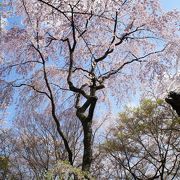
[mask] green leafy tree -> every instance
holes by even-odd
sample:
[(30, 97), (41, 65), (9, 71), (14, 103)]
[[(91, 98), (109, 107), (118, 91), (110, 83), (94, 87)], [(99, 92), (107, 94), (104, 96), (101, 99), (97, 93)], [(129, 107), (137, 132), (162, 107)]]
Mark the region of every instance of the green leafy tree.
[(2, 156), (0, 156), (0, 177), (3, 179), (5, 179), (7, 175), (9, 166), (9, 161), (8, 157)]
[(146, 99), (142, 101), (139, 107), (135, 108), (127, 108), (124, 112), (120, 113), (117, 127), (111, 130), (111, 132), (104, 147), (105, 150), (108, 154), (108, 158), (112, 163), (112, 167), (117, 170), (113, 172), (116, 178), (125, 179), (149, 180), (158, 179), (164, 180), (165, 179), (173, 179), (179, 177), (180, 173), (179, 168), (180, 144), (179, 145), (180, 139), (179, 137), (180, 133), (180, 119), (170, 108), (163, 100), (154, 101)]

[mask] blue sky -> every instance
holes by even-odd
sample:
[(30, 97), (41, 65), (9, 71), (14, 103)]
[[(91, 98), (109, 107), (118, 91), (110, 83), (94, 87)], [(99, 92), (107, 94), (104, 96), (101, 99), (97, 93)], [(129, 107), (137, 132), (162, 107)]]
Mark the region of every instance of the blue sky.
[(160, 0), (160, 2), (163, 8), (165, 8), (167, 10), (177, 9), (180, 10), (180, 0)]

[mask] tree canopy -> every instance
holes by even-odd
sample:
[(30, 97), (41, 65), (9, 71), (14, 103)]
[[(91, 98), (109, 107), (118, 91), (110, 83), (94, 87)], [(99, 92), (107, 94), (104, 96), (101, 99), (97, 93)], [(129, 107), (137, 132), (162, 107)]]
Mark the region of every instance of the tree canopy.
[(174, 113), (167, 105), (163, 100), (154, 101), (146, 99), (142, 101), (139, 107), (135, 108), (127, 108), (124, 112), (120, 113), (119, 118), (118, 125), (111, 130), (111, 136), (108, 137), (107, 141), (104, 146), (105, 151), (107, 152), (112, 159), (111, 160), (112, 165), (117, 170), (112, 174), (118, 179), (137, 179), (141, 180), (146, 179), (173, 179), (179, 177), (179, 164), (178, 160), (180, 155), (179, 150), (179, 130), (180, 120)]
[[(17, 129), (15, 130), (23, 150), (23, 157), (29, 165), (29, 176), (33, 175), (37, 178), (41, 172), (48, 171), (58, 160), (68, 162), (72, 168), (79, 168), (83, 171), (84, 177), (88, 179), (88, 175), (94, 171), (96, 158), (99, 154), (96, 150), (101, 140), (96, 139), (96, 133), (101, 127), (102, 123), (98, 121), (100, 116), (103, 121), (110, 112), (110, 107), (120, 104), (134, 93), (141, 94), (140, 90), (149, 90), (149, 85), (157, 84), (162, 86), (164, 78), (178, 74), (179, 48), (179, 28), (180, 16), (177, 10), (166, 12), (161, 9), (159, 1), (145, 0), (89, 0), (63, 0), (59, 1), (51, 0), (4, 0), (2, 4), (3, 11), (2, 18), (8, 18), (20, 17), (22, 23), (1, 28), (1, 45), (0, 88), (1, 92), (0, 99), (3, 118), (8, 117), (4, 112), (13, 106), (15, 110), (14, 124)], [(17, 146), (17, 159), (21, 148)], [(62, 153), (57, 155), (58, 150)], [(31, 144), (31, 148), (26, 147)]]

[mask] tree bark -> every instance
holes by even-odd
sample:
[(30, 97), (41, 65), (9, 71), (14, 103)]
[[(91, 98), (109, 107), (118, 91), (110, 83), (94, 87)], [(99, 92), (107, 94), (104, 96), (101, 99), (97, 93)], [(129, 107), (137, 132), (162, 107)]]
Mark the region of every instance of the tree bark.
[[(84, 148), (83, 153), (82, 170), (82, 171), (86, 172), (90, 172), (90, 170), (92, 162), (92, 155), (93, 157), (92, 148), (93, 143), (92, 140), (93, 136), (92, 131), (92, 123), (94, 112), (96, 105), (97, 99), (99, 99), (95, 96), (92, 96), (88, 99), (86, 101), (81, 107), (79, 105), (78, 107), (79, 98), (80, 96), (77, 97), (76, 107), (77, 111), (76, 112), (77, 117), (78, 117), (82, 124), (84, 136), (83, 142)], [(85, 112), (88, 111), (88, 115), (85, 115)], [(93, 95), (96, 93), (94, 92), (90, 94)]]
[(83, 123), (84, 138), (83, 142), (84, 146), (83, 158), (82, 169), (83, 171), (88, 172), (90, 171), (91, 164), (92, 162), (92, 120), (88, 121)]

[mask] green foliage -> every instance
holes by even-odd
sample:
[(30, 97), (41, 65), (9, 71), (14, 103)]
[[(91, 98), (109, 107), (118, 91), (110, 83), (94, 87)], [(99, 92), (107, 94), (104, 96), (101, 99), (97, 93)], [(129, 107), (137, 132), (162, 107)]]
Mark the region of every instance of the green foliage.
[(59, 161), (56, 165), (56, 166), (46, 173), (44, 177), (45, 177), (45, 180), (53, 180), (55, 176), (57, 178), (55, 179), (62, 180), (73, 180), (75, 176), (79, 180), (83, 180), (87, 179), (86, 177), (88, 177), (88, 179), (92, 180), (94, 179), (89, 175), (89, 174), (82, 171), (81, 169), (71, 166), (68, 162), (64, 161)]
[(7, 175), (9, 167), (9, 158), (4, 156), (0, 156), (0, 179), (3, 178), (1, 179), (5, 179)]
[[(105, 150), (106, 156), (113, 158), (112, 161), (115, 165), (114, 169), (118, 165), (119, 170), (120, 174), (122, 169), (126, 172), (123, 179), (134, 179), (134, 176), (137, 176), (137, 179), (154, 179), (155, 176), (161, 176), (161, 179), (171, 179), (171, 174), (160, 174), (159, 169), (164, 166), (167, 171), (170, 171), (176, 174), (178, 167), (177, 158), (177, 154), (179, 154), (179, 128), (180, 120), (168, 105), (166, 102), (160, 99), (153, 101), (149, 99), (146, 99), (141, 102), (139, 106), (134, 108), (126, 108), (124, 112), (120, 113), (118, 122), (118, 126), (112, 128), (109, 134), (109, 137), (102, 147)], [(131, 178), (127, 177), (129, 172), (130, 177)], [(152, 173), (150, 172), (152, 168), (153, 167)], [(130, 176), (133, 172), (133, 177)]]
[(156, 102), (154, 102), (148, 99), (146, 99), (142, 101), (140, 105), (140, 107), (142, 110), (142, 115), (147, 116), (151, 115), (156, 107), (156, 105), (157, 107)]
[(4, 171), (4, 172), (8, 170), (9, 165), (9, 161), (8, 157), (0, 156), (0, 170)]
[(164, 101), (163, 99), (157, 99), (156, 101), (157, 105), (163, 105)]
[(162, 132), (162, 128), (165, 129), (171, 129), (177, 125), (179, 124), (180, 120), (178, 117), (173, 117), (172, 119), (172, 115), (171, 111), (163, 99), (158, 99), (155, 101), (149, 99), (145, 99), (143, 100), (142, 100), (139, 106), (134, 108), (132, 108), (126, 107), (125, 111), (119, 114), (119, 117), (118, 126), (112, 130), (113, 134), (113, 135), (104, 145), (105, 149), (110, 149), (114, 151), (122, 151), (124, 150), (123, 146), (126, 145), (126, 148), (130, 151), (132, 151), (131, 142), (133, 141), (135, 142), (138, 137), (142, 135), (157, 134), (161, 132)]

